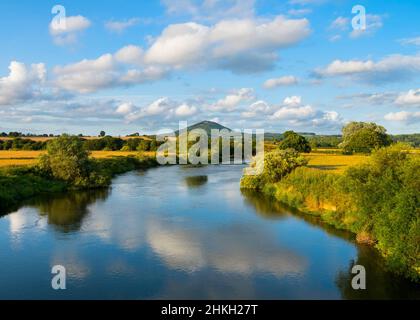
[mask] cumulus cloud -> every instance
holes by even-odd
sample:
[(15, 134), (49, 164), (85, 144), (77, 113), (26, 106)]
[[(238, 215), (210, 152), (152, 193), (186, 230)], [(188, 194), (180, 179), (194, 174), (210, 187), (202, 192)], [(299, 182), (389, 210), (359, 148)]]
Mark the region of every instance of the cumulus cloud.
[(132, 18), (127, 20), (117, 21), (113, 20), (105, 22), (105, 28), (112, 32), (118, 33), (122, 33), (123, 32), (127, 29), (136, 25), (139, 24), (140, 20), (139, 18)]
[(143, 63), (143, 52), (141, 48), (131, 45), (121, 49), (115, 54), (105, 54), (96, 59), (91, 60), (85, 59), (76, 63), (63, 66), (58, 66), (54, 68), (55, 80), (55, 85), (62, 89), (82, 93), (90, 93), (102, 89), (118, 86), (126, 86), (159, 80), (167, 75), (167, 69), (156, 66), (147, 66), (141, 67)]
[(420, 89), (416, 89), (418, 90), (410, 90), (407, 92), (400, 94), (396, 100), (396, 104), (406, 106), (420, 106)]
[(197, 111), (197, 109), (195, 106), (191, 106), (185, 103), (184, 103), (175, 109), (175, 114), (180, 117), (185, 117), (194, 115)]
[(241, 114), (243, 118), (254, 118), (258, 116), (259, 115), (263, 115), (269, 113), (271, 109), (270, 105), (265, 102), (265, 101), (260, 100), (255, 102), (250, 105), (247, 111), (242, 112), (242, 114)]
[(143, 107), (138, 107), (131, 103), (123, 103), (117, 108), (116, 112), (122, 114), (128, 122), (133, 122), (141, 119), (148, 118), (153, 118), (161, 120), (179, 119), (195, 115), (198, 111), (197, 107), (188, 102), (184, 102), (180, 103), (171, 99), (167, 97), (162, 97)]
[(283, 77), (270, 79), (265, 82), (263, 86), (267, 89), (271, 89), (282, 86), (287, 86), (294, 85), (298, 83), (298, 79), (294, 76), (285, 76)]
[(116, 113), (124, 115), (128, 114), (132, 112), (133, 112), (134, 107), (135, 107), (133, 103), (131, 102), (124, 102), (119, 105), (116, 110)]
[(384, 118), (389, 121), (400, 122), (408, 124), (419, 123), (420, 121), (420, 112), (415, 112), (401, 111), (399, 112), (393, 112), (386, 114)]
[(12, 61), (9, 66), (9, 75), (4, 77), (0, 78), (0, 105), (7, 105), (32, 99), (41, 95), (42, 85), (46, 80), (46, 68), (43, 63), (33, 64), (28, 68), (23, 62)]
[(363, 80), (369, 82), (387, 82), (407, 80), (418, 74), (420, 70), (420, 55), (409, 56), (409, 55), (397, 55), (388, 56), (376, 62), (372, 60), (347, 60), (349, 61), (336, 60), (326, 67), (315, 70), (314, 75), (318, 77), (333, 77), (342, 76), (353, 77), (357, 80)]
[(72, 16), (66, 17), (63, 24), (58, 23), (54, 20), (50, 23), (49, 28), (50, 33), (53, 38), (54, 42), (58, 45), (63, 45), (72, 44), (77, 42), (79, 34), (83, 31), (87, 29), (91, 26), (90, 20), (85, 17), (79, 15), (77, 16)]
[(119, 62), (136, 65), (142, 65), (143, 63), (143, 49), (137, 46), (133, 45), (129, 45), (122, 48), (118, 51), (115, 54), (115, 59)]
[(210, 106), (210, 110), (215, 111), (222, 111), (229, 112), (233, 111), (242, 103), (248, 101), (248, 102), (255, 99), (254, 94), (254, 90), (250, 88), (243, 88), (229, 94), (212, 105)]
[(313, 118), (316, 114), (315, 110), (309, 105), (305, 105), (307, 106), (284, 106), (274, 113), (271, 118), (274, 120), (306, 120), (310, 118)]
[(241, 113), (242, 118), (247, 119), (251, 119), (254, 121), (268, 121), (271, 123), (282, 123), (289, 126), (304, 128), (315, 127), (327, 129), (340, 129), (344, 122), (340, 115), (335, 111), (325, 111), (319, 110), (308, 104), (304, 104), (300, 96), (289, 96), (291, 97), (286, 97), (280, 105), (273, 105), (261, 100), (253, 103), (246, 110)]
[(278, 16), (271, 20), (265, 21), (258, 21), (254, 19), (245, 19), (223, 20), (210, 27), (193, 22), (171, 25), (166, 28), (160, 36), (156, 38), (145, 54), (145, 62), (153, 64), (167, 65), (177, 68), (201, 65), (224, 68), (235, 72), (248, 71), (249, 67), (253, 62), (260, 66), (260, 71), (270, 68), (275, 60), (277, 50), (297, 43), (307, 37), (310, 33), (309, 22), (305, 19), (288, 19), (282, 16)]

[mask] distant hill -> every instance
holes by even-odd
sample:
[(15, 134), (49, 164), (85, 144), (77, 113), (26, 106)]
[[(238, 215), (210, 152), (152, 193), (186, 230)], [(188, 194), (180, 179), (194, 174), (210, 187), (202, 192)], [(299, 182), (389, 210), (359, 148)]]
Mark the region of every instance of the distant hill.
[[(232, 130), (222, 125), (215, 122), (209, 121), (203, 121), (196, 124), (192, 125), (187, 128), (188, 131), (191, 131), (195, 129), (200, 129), (205, 130), (209, 137), (211, 134), (211, 130), (215, 129), (219, 130), (223, 130), (224, 129), (229, 131), (230, 133)], [(179, 131), (176, 131), (176, 135), (178, 135)]]

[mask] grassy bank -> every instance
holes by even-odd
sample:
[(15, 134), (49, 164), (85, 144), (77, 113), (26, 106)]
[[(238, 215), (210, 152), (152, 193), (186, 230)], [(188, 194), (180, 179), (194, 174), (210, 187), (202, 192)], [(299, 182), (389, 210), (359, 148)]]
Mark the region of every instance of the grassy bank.
[(0, 214), (17, 206), (24, 200), (38, 195), (45, 194), (64, 192), (68, 190), (77, 190), (106, 187), (110, 185), (112, 179), (115, 175), (138, 169), (147, 168), (156, 166), (156, 162), (154, 157), (137, 157), (131, 156), (129, 157), (120, 157), (96, 159), (91, 159), (90, 162), (92, 174), (95, 178), (91, 183), (80, 186), (76, 186), (71, 183), (53, 177), (40, 170), (37, 166), (17, 167), (4, 168), (0, 169)]
[[(320, 216), (323, 221), (340, 229), (348, 230), (354, 233), (358, 242), (374, 245), (384, 257), (390, 270), (419, 282), (420, 276), (420, 156), (410, 155), (397, 147), (388, 147), (380, 150), (373, 154), (368, 161), (348, 168), (341, 174), (315, 169), (308, 166), (300, 166), (277, 180), (262, 183), (258, 181), (260, 191), (279, 201), (308, 214)], [(248, 187), (254, 185), (253, 178), (246, 178), (241, 185)]]

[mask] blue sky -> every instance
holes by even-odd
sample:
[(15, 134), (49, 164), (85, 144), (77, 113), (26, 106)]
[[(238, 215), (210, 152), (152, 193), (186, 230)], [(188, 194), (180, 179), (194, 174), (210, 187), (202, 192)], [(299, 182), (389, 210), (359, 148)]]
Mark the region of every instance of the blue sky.
[[(123, 135), (135, 132), (152, 133), (164, 128), (176, 128), (180, 120), (192, 123), (203, 120), (214, 120), (232, 128), (243, 129), (263, 128), (267, 131), (280, 132), (290, 130), (336, 134), (347, 121), (372, 121), (383, 125), (392, 133), (411, 133), (420, 131), (420, 1), (400, 1), (254, 0), (75, 1), (0, 1), (0, 131), (19, 131), (39, 133), (73, 133), (96, 134), (103, 129), (114, 135)], [(352, 8), (360, 4), (366, 9), (366, 27), (362, 30), (354, 30)], [(65, 25), (57, 25), (51, 10), (58, 3), (65, 8)]]

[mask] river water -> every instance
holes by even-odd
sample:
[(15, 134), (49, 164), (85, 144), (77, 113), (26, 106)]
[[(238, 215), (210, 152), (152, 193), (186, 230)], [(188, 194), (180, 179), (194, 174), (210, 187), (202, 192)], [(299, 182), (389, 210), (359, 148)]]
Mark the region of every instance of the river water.
[[(0, 299), (321, 299), (349, 299), (372, 298), (377, 299), (420, 298), (420, 287), (386, 272), (382, 260), (373, 249), (355, 244), (351, 235), (321, 224), (316, 218), (299, 214), (255, 193), (244, 193), (238, 188), (243, 166), (218, 166), (198, 167), (172, 166), (128, 173), (115, 178), (111, 189), (35, 198), (16, 211), (0, 217)], [(367, 290), (353, 290), (351, 284), (353, 264), (363, 265), (366, 269)], [(66, 267), (66, 290), (53, 290), (51, 284), (52, 275), (51, 270), (56, 264)]]

